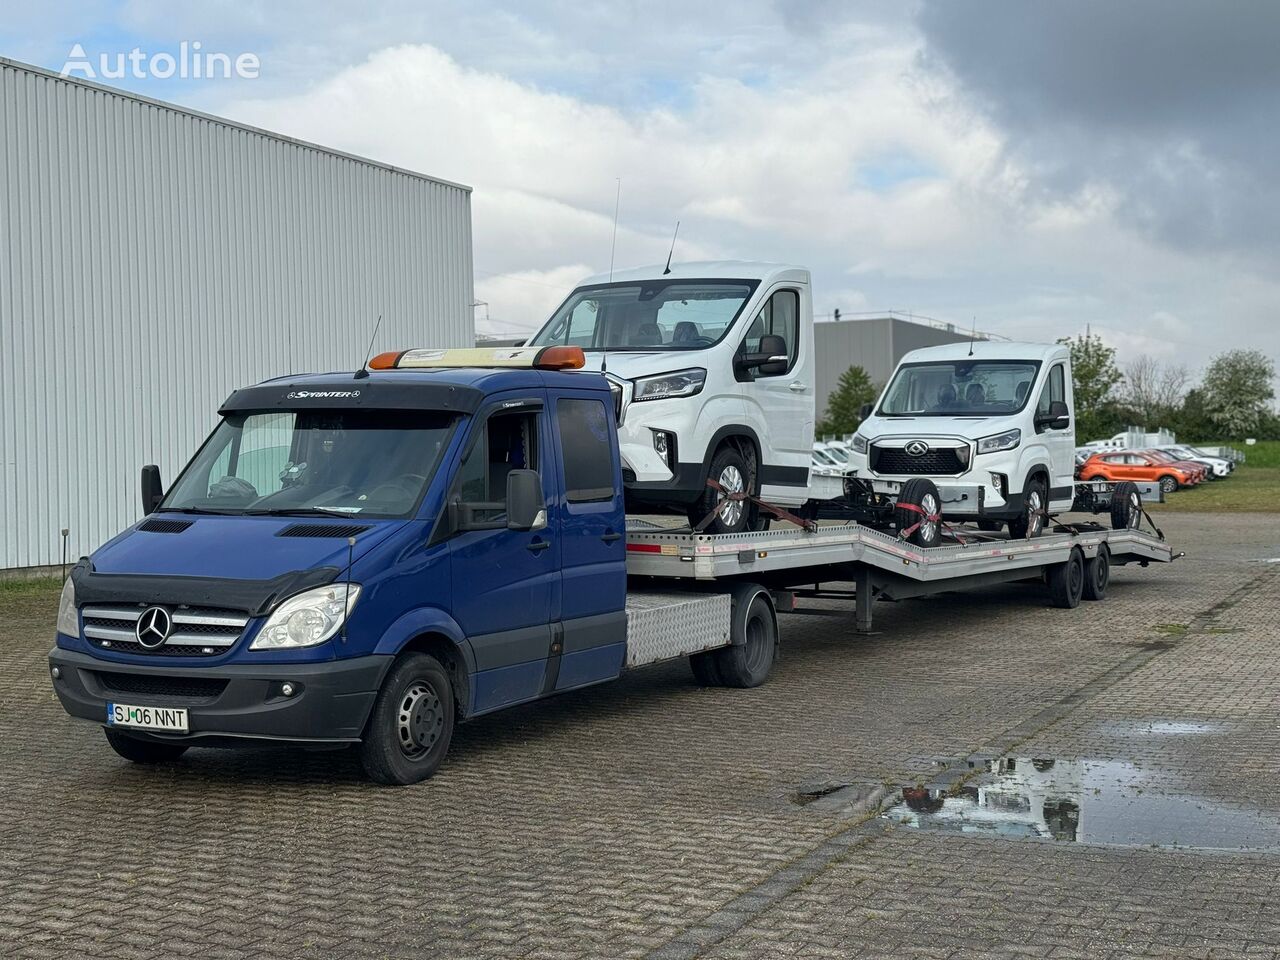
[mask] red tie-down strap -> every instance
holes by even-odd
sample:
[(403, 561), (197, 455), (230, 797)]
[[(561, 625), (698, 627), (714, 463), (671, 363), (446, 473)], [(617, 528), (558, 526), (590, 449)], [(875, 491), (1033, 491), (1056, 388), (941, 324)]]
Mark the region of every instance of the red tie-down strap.
[(920, 519), (911, 525), (898, 531), (898, 538), (907, 539), (926, 521), (933, 521), (938, 522), (943, 533), (954, 539), (962, 546), (967, 545), (966, 538), (941, 519), (941, 513), (928, 514), (923, 508), (915, 504), (899, 501), (894, 504), (896, 508), (920, 515)]
[(713, 478), (707, 478), (706, 486), (721, 494), (723, 498), (716, 505), (693, 529), (696, 534), (702, 532), (719, 513), (725, 503), (747, 501), (767, 511), (775, 517), (792, 523), (806, 530), (811, 531), (817, 528), (816, 522), (801, 518), (782, 508), (764, 501), (745, 492), (729, 492)]

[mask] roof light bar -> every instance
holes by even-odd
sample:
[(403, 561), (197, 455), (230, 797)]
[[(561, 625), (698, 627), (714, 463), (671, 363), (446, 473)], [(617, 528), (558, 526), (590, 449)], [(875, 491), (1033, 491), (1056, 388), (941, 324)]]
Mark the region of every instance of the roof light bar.
[(436, 349), (412, 349), (404, 351), (380, 353), (370, 361), (369, 368), (375, 370), (465, 368), (513, 368), (555, 370), (580, 369), (585, 366), (585, 356), (581, 348), (576, 346), (549, 346), (545, 347)]

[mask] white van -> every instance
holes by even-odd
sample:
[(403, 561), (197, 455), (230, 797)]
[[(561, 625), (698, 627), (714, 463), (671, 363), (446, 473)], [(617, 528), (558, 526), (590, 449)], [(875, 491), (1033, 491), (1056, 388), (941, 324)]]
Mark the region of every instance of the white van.
[(874, 408), (858, 428), (851, 443), (853, 474), (872, 493), (896, 496), (908, 481), (924, 477), (936, 484), (943, 519), (974, 520), (993, 530), (1006, 522), (1013, 537), (1035, 537), (1044, 530), (1048, 517), (1071, 509), (1074, 496), (1075, 440), (1073, 422), (1073, 390), (1069, 349), (1060, 345), (980, 341), (920, 349), (905, 355)]
[[(722, 496), (707, 486), (708, 477), (730, 492), (747, 491), (780, 506), (798, 507), (810, 499), (810, 472), (815, 419), (815, 367), (809, 270), (797, 266), (728, 261), (633, 269), (584, 279), (529, 342), (530, 346), (577, 344), (587, 353), (587, 368), (605, 371), (613, 386), (629, 509), (677, 508), (697, 524), (715, 508)], [(707, 532), (737, 532), (759, 525), (757, 509), (741, 501), (723, 506)]]

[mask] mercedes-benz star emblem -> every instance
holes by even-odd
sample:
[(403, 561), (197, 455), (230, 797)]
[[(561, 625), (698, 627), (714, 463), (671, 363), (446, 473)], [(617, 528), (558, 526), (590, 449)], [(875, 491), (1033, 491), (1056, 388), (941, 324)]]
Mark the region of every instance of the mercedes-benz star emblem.
[(930, 448), (926, 442), (922, 440), (912, 440), (905, 445), (905, 452), (914, 457), (919, 457), (928, 453)]
[(135, 634), (140, 645), (149, 649), (157, 648), (165, 642), (169, 635), (172, 627), (172, 619), (170, 614), (164, 607), (154, 606), (145, 610), (140, 616), (135, 627)]

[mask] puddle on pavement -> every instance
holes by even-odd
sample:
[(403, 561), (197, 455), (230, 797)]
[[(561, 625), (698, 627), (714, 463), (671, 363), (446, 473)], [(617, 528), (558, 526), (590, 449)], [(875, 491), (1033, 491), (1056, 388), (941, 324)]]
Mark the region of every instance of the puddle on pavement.
[(951, 791), (914, 786), (903, 787), (903, 799), (881, 815), (885, 818), (913, 828), (953, 833), (1046, 839), (1065, 842), (1195, 849), (1280, 852), (1280, 818), (1249, 808), (1231, 806), (1178, 792), (1175, 785), (1124, 761), (1004, 758), (979, 762), (985, 771)]

